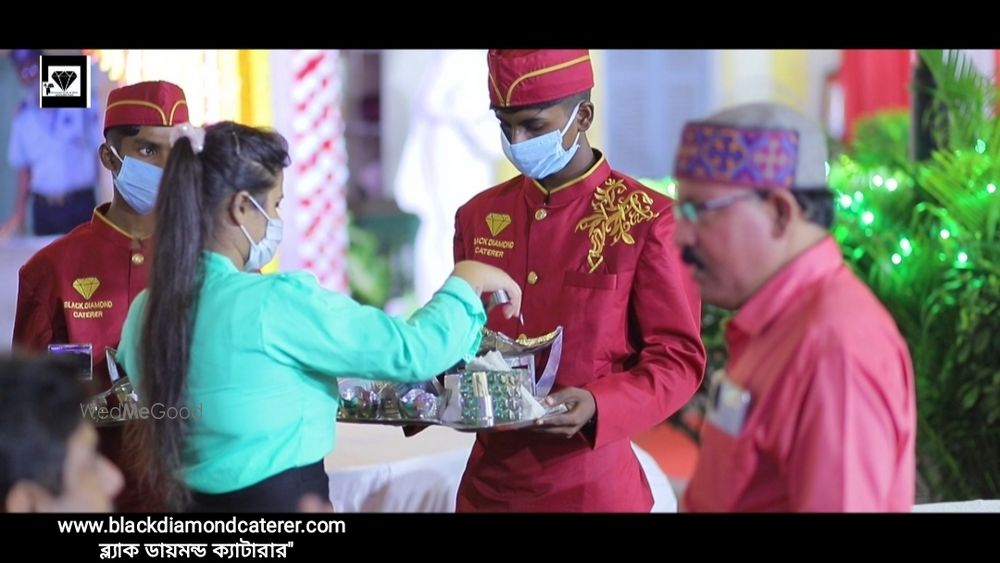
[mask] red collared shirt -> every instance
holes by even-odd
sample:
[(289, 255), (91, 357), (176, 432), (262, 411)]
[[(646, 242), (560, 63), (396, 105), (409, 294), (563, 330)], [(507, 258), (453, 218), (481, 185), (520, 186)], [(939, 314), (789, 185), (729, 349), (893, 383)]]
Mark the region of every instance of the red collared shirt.
[(37, 252), (19, 271), (19, 284), (13, 338), (13, 347), (44, 353), (50, 343), (89, 343), (93, 345), (94, 389), (104, 391), (110, 384), (107, 373), (105, 347), (117, 348), (122, 327), (131, 301), (146, 286), (151, 250), (150, 240), (136, 240), (108, 221), (105, 216), (109, 203), (95, 209), (91, 222), (81, 225)]
[(613, 169), (598, 152), (598, 162), (580, 178), (547, 192), (535, 181), (521, 175), (477, 195), (457, 212), (455, 260), (474, 259), (503, 268), (523, 289), (523, 326), (518, 319), (504, 319), (498, 308), (491, 313), (488, 326), (513, 337), (523, 334), (537, 338), (563, 325), (564, 343), (555, 387), (582, 387), (592, 392), (598, 404), (593, 444), (580, 434), (568, 439), (528, 431), (479, 433), (459, 490), (458, 510), (529, 511), (647, 511), (653, 506), (650, 488), (631, 447), (630, 436), (662, 422), (691, 398), (703, 377), (705, 357), (700, 337), (700, 299), (673, 243), (672, 201)]
[(750, 407), (742, 429), (733, 435), (707, 419), (703, 427), (698, 465), (684, 496), (685, 508), (696, 511), (910, 511), (915, 495), (915, 391), (910, 355), (893, 319), (874, 295), (843, 263), (840, 248), (829, 236), (790, 262), (751, 297), (728, 325), (726, 337), (731, 354), (725, 373), (730, 381), (750, 394)]

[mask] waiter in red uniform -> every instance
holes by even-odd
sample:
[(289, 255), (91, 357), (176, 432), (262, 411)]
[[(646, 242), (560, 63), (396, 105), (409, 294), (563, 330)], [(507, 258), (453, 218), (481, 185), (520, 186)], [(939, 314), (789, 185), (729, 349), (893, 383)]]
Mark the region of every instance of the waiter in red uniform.
[[(117, 347), (122, 326), (132, 299), (146, 287), (154, 221), (153, 210), (162, 170), (170, 151), (170, 133), (174, 125), (189, 122), (185, 96), (181, 88), (169, 82), (150, 81), (114, 89), (108, 96), (104, 125), (105, 143), (99, 147), (100, 162), (113, 174), (115, 187), (112, 201), (97, 207), (90, 222), (82, 225), (37, 252), (20, 270), (13, 343), (16, 349), (43, 353), (54, 343), (90, 343), (93, 351), (93, 392), (106, 390), (110, 385), (105, 349)], [(148, 494), (140, 495), (121, 455), (121, 426), (101, 427), (101, 451), (125, 471), (126, 486), (117, 502), (119, 510), (151, 510), (157, 507)]]
[(706, 357), (700, 337), (700, 299), (672, 241), (674, 222), (670, 200), (612, 168), (604, 155), (589, 145), (586, 134), (595, 116), (589, 93), (595, 83), (588, 50), (490, 51), (488, 55), (490, 103), (499, 119), (504, 152), (521, 174), (481, 193), (458, 210), (456, 221), (455, 260), (476, 259), (502, 268), (523, 286), (523, 321), (491, 314), (488, 326), (508, 335), (536, 337), (564, 326), (563, 352), (551, 402), (567, 404), (569, 412), (547, 418), (532, 430), (479, 434), (458, 491), (458, 511), (649, 511), (653, 504), (652, 492), (631, 446), (630, 437), (665, 420), (691, 398), (702, 380)]

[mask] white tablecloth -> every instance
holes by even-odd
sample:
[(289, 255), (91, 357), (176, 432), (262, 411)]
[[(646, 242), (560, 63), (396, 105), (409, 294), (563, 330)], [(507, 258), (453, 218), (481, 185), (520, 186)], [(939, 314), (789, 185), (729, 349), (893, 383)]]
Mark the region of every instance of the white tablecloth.
[[(431, 427), (411, 438), (405, 438), (399, 428), (372, 425), (338, 424), (336, 450), (326, 458), (326, 467), (330, 477), (330, 498), (337, 512), (454, 512), (458, 485), (474, 441), (474, 434), (458, 432), (444, 427)], [(651, 487), (654, 498), (653, 512), (676, 512), (676, 497), (666, 476), (650, 455), (633, 444)]]
[(1000, 513), (1000, 500), (983, 500), (982, 499), (968, 501), (920, 504), (913, 507), (913, 512), (928, 513), (968, 513), (979, 512)]

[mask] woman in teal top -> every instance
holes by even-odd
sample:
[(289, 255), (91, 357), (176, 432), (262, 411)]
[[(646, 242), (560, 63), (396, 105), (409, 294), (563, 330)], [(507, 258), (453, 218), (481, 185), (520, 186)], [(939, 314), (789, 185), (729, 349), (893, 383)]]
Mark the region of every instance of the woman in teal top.
[(504, 312), (509, 317), (519, 313), (520, 287), (501, 270), (476, 262), (462, 262), (433, 298), (408, 320), (397, 319), (319, 286), (309, 273), (262, 275), (255, 272), (275, 255), (283, 231), (277, 208), (283, 193), (283, 168), (290, 163), (286, 144), (281, 135), (225, 121), (204, 129), (182, 128), (163, 173), (156, 209), (155, 254), (148, 288), (133, 301), (124, 325), (118, 357), (151, 415), (132, 426), (128, 440), (137, 462), (174, 508), (211, 511), (292, 511), (306, 492), (328, 499), (328, 484), (322, 458), (333, 449), (338, 396), (337, 375), (413, 382), (429, 379), (475, 353), (486, 317), (480, 294), (504, 288), (513, 299)]

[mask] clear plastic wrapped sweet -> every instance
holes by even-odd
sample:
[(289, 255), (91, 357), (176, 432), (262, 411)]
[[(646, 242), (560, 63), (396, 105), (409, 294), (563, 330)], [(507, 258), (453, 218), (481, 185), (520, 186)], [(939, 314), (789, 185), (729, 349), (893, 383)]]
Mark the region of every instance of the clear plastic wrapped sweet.
[(437, 420), (439, 398), (431, 392), (413, 388), (406, 391), (403, 395), (399, 397), (399, 408), (401, 417), (406, 419), (433, 420)]
[[(536, 338), (512, 339), (500, 333), (485, 328), (477, 357), (454, 367), (439, 378), (418, 384), (404, 384), (348, 378), (338, 379), (342, 403), (337, 419), (344, 422), (396, 425), (423, 424), (439, 424), (462, 430), (476, 430), (505, 429), (524, 426), (545, 415), (566, 410), (561, 404), (555, 409), (544, 407), (542, 401), (552, 387), (561, 354), (562, 328), (558, 328), (550, 333)], [(548, 361), (540, 377), (536, 376), (535, 364), (536, 354), (548, 350)]]
[(355, 385), (340, 390), (341, 398), (341, 411), (347, 415), (352, 417), (363, 418), (374, 418), (378, 415), (379, 407), (379, 398), (377, 393), (372, 389), (367, 389), (360, 385)]

